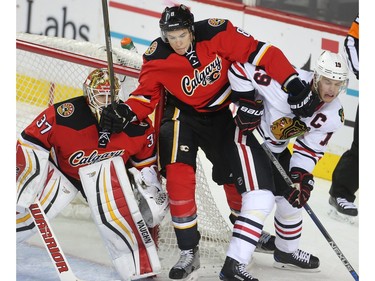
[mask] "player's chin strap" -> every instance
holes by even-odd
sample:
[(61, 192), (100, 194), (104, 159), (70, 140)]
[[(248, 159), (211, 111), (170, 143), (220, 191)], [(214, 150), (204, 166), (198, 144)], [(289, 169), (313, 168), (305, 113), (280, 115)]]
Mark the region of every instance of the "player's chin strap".
[[(358, 281), (359, 277), (358, 275), (347, 259), (332, 238), (322, 224), (309, 205), (306, 203), (304, 207), (306, 211), (319, 229), (329, 244), (350, 273), (354, 279), (354, 280)], [(284, 180), (290, 187), (293, 183), (286, 172), (272, 152), (262, 137), (257, 130), (254, 130), (253, 133), (255, 137), (264, 150), (271, 161), (277, 169)]]

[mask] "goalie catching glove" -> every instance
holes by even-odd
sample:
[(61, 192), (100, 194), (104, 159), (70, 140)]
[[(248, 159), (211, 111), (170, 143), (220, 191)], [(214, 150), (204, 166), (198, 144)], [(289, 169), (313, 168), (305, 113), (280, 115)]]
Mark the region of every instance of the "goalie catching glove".
[(100, 122), (100, 127), (104, 130), (114, 133), (120, 133), (128, 124), (130, 122), (134, 121), (135, 117), (135, 115), (126, 104), (120, 103), (121, 104), (117, 104), (116, 109), (113, 109), (112, 105), (106, 106), (108, 107), (103, 108), (101, 115)]
[(166, 192), (162, 188), (156, 166), (152, 166), (150, 167), (146, 167), (139, 171), (135, 168), (128, 169), (130, 173), (133, 174), (134, 180), (136, 187), (134, 190), (135, 196), (139, 202), (139, 208), (144, 220), (149, 228), (154, 227), (161, 223), (167, 213), (169, 209), (169, 200)]
[(290, 190), (285, 193), (284, 196), (293, 207), (302, 208), (306, 204), (310, 197), (311, 191), (313, 190), (314, 182), (313, 175), (309, 173), (305, 170), (297, 167), (292, 167), (290, 173), (290, 177), (294, 185), (290, 189)]

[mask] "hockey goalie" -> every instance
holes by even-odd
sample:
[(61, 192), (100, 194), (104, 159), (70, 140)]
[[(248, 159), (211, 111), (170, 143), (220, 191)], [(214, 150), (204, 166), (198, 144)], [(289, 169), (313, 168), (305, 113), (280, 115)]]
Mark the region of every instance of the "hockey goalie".
[[(112, 107), (110, 89), (109, 74), (106, 69), (94, 69), (83, 82), (83, 95), (57, 103), (45, 109), (23, 130), (17, 141), (16, 167), (17, 171), (16, 181), (17, 185), (17, 208), (16, 217), (17, 243), (24, 241), (37, 232), (30, 210), (31, 204), (38, 202), (50, 220), (60, 213), (76, 196), (79, 191), (87, 201), (91, 212), (91, 217), (97, 226), (116, 269), (123, 280), (134, 280), (158, 274), (161, 268), (155, 243), (148, 230), (160, 224), (169, 209), (167, 193), (162, 189), (156, 165), (156, 147), (155, 132), (150, 119), (140, 122), (135, 119), (116, 133), (102, 130), (99, 125), (102, 109), (106, 107)], [(117, 77), (115, 77), (115, 102), (119, 102), (118, 94), (121, 87)]]

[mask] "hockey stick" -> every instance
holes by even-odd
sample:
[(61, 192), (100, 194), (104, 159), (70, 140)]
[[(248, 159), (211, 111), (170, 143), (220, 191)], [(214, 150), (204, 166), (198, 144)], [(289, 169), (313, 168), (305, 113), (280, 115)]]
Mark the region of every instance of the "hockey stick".
[[(309, 215), (315, 224), (319, 229), (331, 247), (344, 265), (351, 274), (354, 280), (358, 281), (359, 277), (358, 275), (347, 259), (337, 245), (330, 235), (324, 227), (309, 205), (306, 203), (304, 207), (306, 211)], [(253, 133), (256, 138), (269, 158), (277, 169), (285, 181), (290, 187), (293, 183), (286, 172), (265, 142), (262, 137), (257, 130), (254, 130)]]
[(61, 248), (51, 227), (47, 217), (38, 199), (36, 199), (33, 204), (30, 205), (29, 210), (32, 217), (42, 239), (45, 247), (50, 257), (59, 277), (60, 281), (83, 281), (75, 276)]
[(113, 66), (112, 48), (110, 32), (109, 17), (108, 7), (107, 0), (102, 0), (102, 8), (104, 25), (105, 37), (106, 45), (106, 49), (108, 64), (108, 70), (110, 78), (111, 103), (112, 105), (113, 110), (116, 110), (117, 104), (115, 101), (115, 88), (114, 90), (115, 80)]

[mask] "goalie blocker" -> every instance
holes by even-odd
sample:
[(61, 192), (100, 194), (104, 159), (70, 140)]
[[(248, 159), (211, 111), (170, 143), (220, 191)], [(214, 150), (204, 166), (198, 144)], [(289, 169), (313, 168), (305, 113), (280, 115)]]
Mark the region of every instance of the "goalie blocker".
[[(85, 191), (92, 215), (112, 259), (114, 266), (124, 280), (133, 280), (155, 275), (161, 272), (161, 267), (157, 252), (156, 246), (149, 231), (146, 223), (138, 207), (138, 203), (134, 195), (131, 183), (127, 174), (124, 163), (121, 157), (115, 157), (79, 169), (79, 173), (84, 190)], [(163, 204), (165, 212), (167, 211), (168, 201), (166, 196)]]

